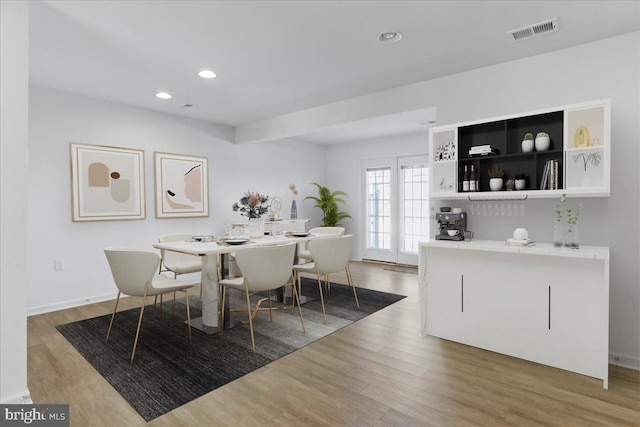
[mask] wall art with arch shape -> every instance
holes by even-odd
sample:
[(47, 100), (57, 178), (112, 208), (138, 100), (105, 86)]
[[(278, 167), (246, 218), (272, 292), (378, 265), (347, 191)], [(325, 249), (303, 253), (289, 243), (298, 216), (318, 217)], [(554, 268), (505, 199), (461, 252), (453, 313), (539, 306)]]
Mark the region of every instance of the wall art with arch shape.
[(144, 150), (116, 147), (70, 143), (72, 196), (72, 221), (91, 221), (145, 219), (146, 215), (144, 184)]

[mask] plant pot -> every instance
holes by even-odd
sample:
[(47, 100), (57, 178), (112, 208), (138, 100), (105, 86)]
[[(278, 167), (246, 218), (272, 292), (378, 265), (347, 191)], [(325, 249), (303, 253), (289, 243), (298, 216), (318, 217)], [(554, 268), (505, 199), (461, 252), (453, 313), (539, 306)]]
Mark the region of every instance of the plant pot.
[(493, 191), (499, 191), (502, 189), (503, 185), (503, 178), (491, 178), (489, 182), (489, 186), (492, 192)]
[(534, 140), (530, 139), (532, 140), (523, 140), (521, 145), (523, 154), (524, 153), (528, 153), (533, 151), (534, 147)]
[(545, 151), (549, 149), (550, 147), (550, 138), (547, 136), (537, 136), (535, 139), (535, 147), (536, 151)]
[(515, 180), (515, 189), (518, 190), (524, 190), (526, 187), (526, 180), (524, 179), (519, 179)]

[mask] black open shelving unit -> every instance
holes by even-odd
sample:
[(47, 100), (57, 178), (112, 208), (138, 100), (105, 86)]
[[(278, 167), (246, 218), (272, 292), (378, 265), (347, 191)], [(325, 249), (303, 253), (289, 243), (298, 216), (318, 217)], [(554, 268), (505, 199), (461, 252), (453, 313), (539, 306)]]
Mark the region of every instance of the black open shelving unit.
[[(563, 131), (564, 111), (556, 111), (548, 113), (466, 126), (458, 128), (458, 181), (461, 185), (457, 192), (462, 192), (462, 186), (464, 167), (468, 166), (469, 174), (471, 164), (478, 172), (479, 192), (490, 191), (488, 181), (488, 170), (495, 167), (501, 168), (505, 173), (504, 180), (515, 178), (515, 174), (525, 174), (527, 181), (526, 190), (539, 190), (544, 168), (547, 161), (555, 159), (558, 163), (559, 189), (564, 189), (564, 183), (562, 179), (564, 154), (563, 149)], [(550, 138), (550, 147), (547, 151), (522, 153), (521, 143), (526, 133), (531, 133), (535, 136), (539, 132), (546, 132)], [(498, 149), (500, 154), (471, 157), (467, 157), (472, 146), (490, 145)]]

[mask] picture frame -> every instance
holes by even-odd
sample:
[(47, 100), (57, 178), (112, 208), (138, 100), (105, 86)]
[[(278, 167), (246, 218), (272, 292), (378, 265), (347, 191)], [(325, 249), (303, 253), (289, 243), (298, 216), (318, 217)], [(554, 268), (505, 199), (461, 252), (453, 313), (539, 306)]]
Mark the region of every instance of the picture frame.
[(196, 156), (161, 152), (154, 152), (155, 196), (156, 218), (209, 217), (208, 179), (208, 158)]
[(93, 221), (146, 219), (144, 168), (144, 151), (130, 148), (83, 144), (70, 142), (70, 155), (72, 202), (72, 222)]

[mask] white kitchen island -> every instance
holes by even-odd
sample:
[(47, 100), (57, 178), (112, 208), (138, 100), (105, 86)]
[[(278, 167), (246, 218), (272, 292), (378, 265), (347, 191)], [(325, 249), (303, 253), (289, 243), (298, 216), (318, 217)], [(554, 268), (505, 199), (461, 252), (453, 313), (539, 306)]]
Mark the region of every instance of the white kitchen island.
[(609, 247), (584, 246), (579, 249), (556, 248), (551, 244), (539, 243), (531, 247), (511, 247), (500, 241), (435, 241), (420, 243), (419, 262), (419, 293), (421, 330), (423, 335), (430, 335), (520, 358), (602, 379), (604, 388), (608, 388), (609, 294)]

